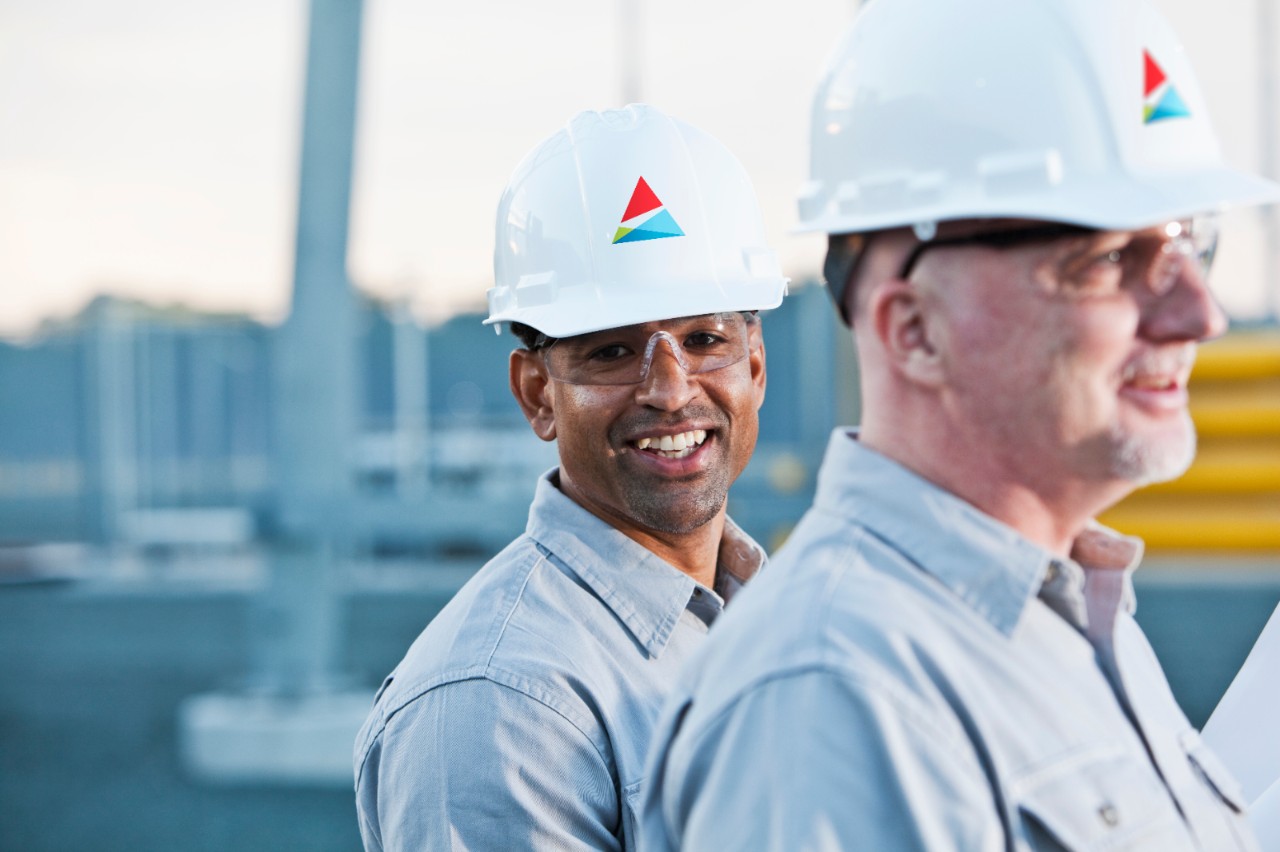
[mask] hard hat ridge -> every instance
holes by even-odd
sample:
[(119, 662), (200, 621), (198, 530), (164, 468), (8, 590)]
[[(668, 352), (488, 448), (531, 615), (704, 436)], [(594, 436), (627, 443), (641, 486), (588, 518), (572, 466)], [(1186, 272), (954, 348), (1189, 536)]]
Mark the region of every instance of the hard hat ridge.
[(488, 293), (490, 312), (486, 323), (519, 322), (554, 338), (675, 317), (777, 307), (788, 284), (764, 239), (762, 218), (751, 184), (739, 162), (713, 137), (648, 105), (634, 104), (622, 109), (581, 113), (527, 155), (512, 175), (496, 212), (495, 283)]

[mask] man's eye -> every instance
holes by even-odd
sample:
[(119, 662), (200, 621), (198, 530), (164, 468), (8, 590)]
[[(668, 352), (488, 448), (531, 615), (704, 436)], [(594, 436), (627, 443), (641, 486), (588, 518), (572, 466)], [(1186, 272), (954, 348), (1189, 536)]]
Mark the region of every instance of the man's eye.
[(1121, 270), (1128, 260), (1129, 250), (1125, 249), (1114, 249), (1097, 253), (1088, 260), (1084, 267), (1086, 271), (1108, 272)]
[(1104, 294), (1118, 291), (1122, 286), (1126, 259), (1124, 250), (1114, 249), (1091, 256), (1076, 266), (1064, 282), (1069, 290), (1079, 294)]
[(1133, 247), (1126, 242), (1114, 239), (1085, 239), (1076, 242), (1065, 251), (1058, 267), (1056, 290), (1064, 295), (1073, 296), (1108, 295), (1119, 291), (1123, 283), (1126, 269), (1130, 264)]
[(700, 349), (713, 348), (726, 342), (724, 338), (711, 332), (695, 332), (686, 338), (685, 346), (691, 348)]
[(630, 348), (623, 344), (617, 343), (599, 347), (593, 350), (588, 356), (588, 360), (598, 362), (608, 362), (617, 360), (631, 354)]

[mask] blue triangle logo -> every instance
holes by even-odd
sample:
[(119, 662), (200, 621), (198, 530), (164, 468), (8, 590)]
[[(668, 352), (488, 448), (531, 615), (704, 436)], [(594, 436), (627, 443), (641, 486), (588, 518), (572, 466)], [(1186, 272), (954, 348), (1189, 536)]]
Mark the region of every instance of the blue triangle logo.
[(683, 236), (684, 232), (667, 209), (663, 208), (660, 212), (639, 227), (646, 231), (651, 231), (666, 236)]
[(1157, 104), (1149, 112), (1145, 120), (1149, 123), (1165, 119), (1190, 116), (1190, 111), (1174, 87), (1169, 86)]
[(616, 239), (614, 243), (632, 242), (682, 236), (686, 235), (669, 212), (664, 208), (637, 228), (633, 229)]

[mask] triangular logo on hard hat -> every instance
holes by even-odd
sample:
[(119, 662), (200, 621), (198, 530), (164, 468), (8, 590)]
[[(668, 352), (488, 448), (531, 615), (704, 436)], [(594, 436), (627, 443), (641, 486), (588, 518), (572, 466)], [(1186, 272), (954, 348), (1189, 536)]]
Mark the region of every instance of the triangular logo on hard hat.
[(647, 183), (644, 178), (640, 177), (632, 194), (619, 226), (612, 240), (613, 244), (684, 236), (684, 232)]
[(1174, 86), (1168, 81), (1167, 76), (1159, 64), (1154, 60), (1149, 51), (1144, 50), (1144, 124), (1149, 124), (1161, 120), (1182, 117), (1190, 117), (1190, 111)]

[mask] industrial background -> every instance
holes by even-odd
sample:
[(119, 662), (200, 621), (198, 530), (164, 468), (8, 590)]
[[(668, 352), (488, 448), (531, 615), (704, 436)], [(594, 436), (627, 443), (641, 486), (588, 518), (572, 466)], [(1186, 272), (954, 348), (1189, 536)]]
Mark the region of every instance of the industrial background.
[[(286, 319), (259, 310), (215, 309), (199, 298), (143, 299), (109, 288), (86, 304), (12, 331), (0, 357), (0, 850), (358, 850), (351, 789), (350, 746), (378, 682), (458, 586), (522, 527), (536, 476), (554, 463), (554, 448), (533, 436), (506, 391), (506, 358), (514, 339), (494, 336), (466, 306), (424, 312), (415, 297), (352, 286), (349, 257), (359, 78), (364, 10), (359, 0), (314, 0), (306, 8), (299, 141), (289, 168), (297, 174)], [(1139, 613), (1183, 707), (1196, 724), (1204, 722), (1280, 598), (1280, 298), (1276, 220), (1267, 213), (1226, 223), (1245, 235), (1217, 272), (1246, 283), (1232, 334), (1204, 347), (1192, 381), (1193, 414), (1201, 437), (1201, 455), (1185, 478), (1137, 493), (1102, 520), (1148, 540), (1149, 565), (1139, 574)], [(858, 421), (858, 391), (851, 347), (814, 279), (817, 256), (794, 261), (792, 295), (764, 320), (770, 377), (757, 454), (730, 496), (730, 513), (771, 549), (779, 545), (810, 500), (817, 463), (833, 426)], [(611, 99), (633, 101), (661, 86), (661, 14), (644, 21), (633, 4), (620, 3), (599, 24), (596, 74)], [(1248, 69), (1251, 97), (1224, 105), (1225, 135), (1260, 170), (1276, 176), (1275, 114), (1251, 105), (1275, 101), (1277, 68)], [(1266, 0), (1248, 6), (1263, 34), (1248, 43), (1260, 53), (1277, 26)], [(519, 133), (531, 143), (569, 116), (558, 109)], [(5, 306), (29, 283), (10, 268), (0, 284)], [(827, 28), (847, 20), (857, 3), (823, 5)], [(0, 60), (0, 105), (21, 87)], [(1209, 97), (1239, 85), (1205, 73)], [(796, 89), (793, 115), (802, 115), (808, 90)], [(0, 189), (11, 171), (0, 146)], [(1196, 32), (1198, 48), (1210, 56), (1210, 37)]]

